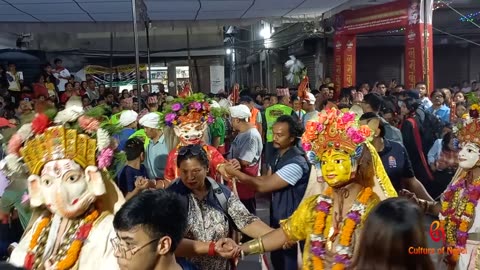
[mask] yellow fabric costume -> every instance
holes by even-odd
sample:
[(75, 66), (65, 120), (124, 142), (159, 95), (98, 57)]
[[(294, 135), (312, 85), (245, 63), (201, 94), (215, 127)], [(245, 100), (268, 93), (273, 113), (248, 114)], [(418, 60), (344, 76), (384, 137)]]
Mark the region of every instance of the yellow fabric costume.
[[(291, 217), (281, 222), (281, 226), (290, 241), (306, 241), (303, 256), (303, 270), (334, 269), (343, 269), (349, 265), (350, 261), (354, 256), (355, 248), (358, 244), (360, 229), (372, 208), (377, 205), (380, 201), (397, 195), (386, 173), (382, 163), (374, 147), (368, 141), (368, 131), (363, 132), (363, 141), (359, 135), (364, 127), (360, 127), (354, 113), (341, 113), (335, 109), (319, 112), (318, 121), (309, 122), (302, 140), (303, 146), (312, 163), (316, 162), (309, 183), (308, 194)], [(331, 158), (340, 159), (336, 161), (335, 176), (325, 175), (328, 179), (340, 174), (337, 169), (341, 166), (352, 169), (352, 176), (349, 181), (355, 182), (354, 175), (371, 166), (374, 174), (365, 174), (374, 179), (368, 179), (369, 186), (364, 186), (346, 217), (342, 217), (342, 222), (337, 228), (335, 236), (333, 221), (335, 211), (331, 210), (336, 201), (331, 195), (332, 185), (331, 179), (323, 180), (322, 173), (326, 168), (319, 168), (329, 162), (319, 160), (325, 157), (324, 153), (330, 151)], [(358, 168), (356, 164), (362, 151), (369, 152), (372, 161), (367, 165), (362, 163)], [(351, 165), (341, 159), (342, 152), (352, 156)], [(333, 254), (332, 262), (324, 261), (326, 253)], [(359, 203), (361, 196), (367, 198), (363, 204)], [(338, 235), (338, 227), (343, 228)], [(369, 191), (372, 195), (364, 196)], [(315, 190), (316, 195), (310, 191)]]

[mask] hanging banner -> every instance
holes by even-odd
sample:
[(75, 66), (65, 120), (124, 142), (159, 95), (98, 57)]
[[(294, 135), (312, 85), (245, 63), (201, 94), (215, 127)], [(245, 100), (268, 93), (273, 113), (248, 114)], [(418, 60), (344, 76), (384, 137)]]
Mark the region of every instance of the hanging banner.
[(225, 83), (224, 79), (225, 77), (224, 70), (224, 66), (210, 66), (210, 92), (214, 94), (217, 94), (221, 92), (224, 92)]
[[(118, 66), (111, 68), (101, 66), (89, 65), (84, 68), (86, 76), (90, 75), (94, 79), (97, 84), (102, 84), (109, 85), (111, 80), (113, 87), (129, 85), (136, 84), (136, 66), (132, 64), (133, 65), (124, 65)], [(147, 70), (146, 65), (140, 65), (140, 83), (143, 84), (148, 82), (147, 77)]]
[(402, 27), (406, 24), (408, 16), (407, 11), (408, 1), (403, 0), (397, 1), (355, 10), (349, 10), (339, 13), (335, 18), (335, 29), (343, 34), (357, 34), (361, 33), (383, 31)]
[(342, 81), (343, 75), (343, 54), (344, 40), (342, 35), (335, 35), (334, 38), (334, 76), (335, 94), (335, 98), (338, 98), (343, 84), (342, 85), (343, 79)]
[[(433, 37), (432, 22), (433, 0), (422, 0), (420, 1), (412, 0), (408, 9), (408, 22), (405, 33), (406, 42), (405, 45), (405, 83), (408, 89), (414, 89), (416, 84), (419, 82), (426, 82), (428, 92), (433, 91)], [(423, 10), (425, 5), (428, 10)]]

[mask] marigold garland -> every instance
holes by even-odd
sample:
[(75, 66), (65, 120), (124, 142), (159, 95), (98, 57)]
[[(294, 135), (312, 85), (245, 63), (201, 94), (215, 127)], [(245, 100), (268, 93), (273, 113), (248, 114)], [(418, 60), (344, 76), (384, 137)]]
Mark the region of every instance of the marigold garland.
[[(468, 237), (468, 230), (470, 227), (473, 220), (474, 213), (477, 203), (480, 198), (480, 179), (475, 180), (472, 184), (468, 184), (466, 174), (462, 174), (459, 181), (448, 187), (448, 189), (444, 192), (440, 217), (440, 224), (442, 228), (444, 228), (446, 235), (445, 243), (446, 247), (453, 247), (457, 251), (466, 248), (466, 244)], [(458, 262), (460, 256), (460, 252), (453, 252), (452, 254), (448, 254), (447, 259), (450, 263), (455, 264)], [(463, 212), (459, 212), (463, 209)]]
[[(99, 212), (96, 210), (94, 210), (89, 214), (81, 221), (82, 225), (78, 229), (73, 240), (68, 249), (64, 258), (55, 264), (55, 269), (60, 270), (65, 270), (69, 269), (74, 266), (78, 259), (85, 240), (87, 239), (95, 221), (99, 216)], [(38, 244), (38, 240), (43, 230), (46, 228), (50, 221), (50, 217), (44, 217), (39, 223), (32, 237), (32, 239), (29, 245), (29, 251), (26, 257), (25, 262), (25, 269), (32, 269), (35, 256), (35, 254), (33, 251)]]
[[(349, 251), (351, 250), (351, 242), (353, 234), (358, 225), (361, 221), (366, 208), (366, 206), (373, 193), (372, 188), (365, 188), (358, 196), (347, 215), (346, 219), (344, 219), (343, 226), (340, 235), (339, 246), (337, 248), (332, 269), (337, 270), (342, 270), (350, 264), (351, 255)], [(311, 247), (313, 268), (322, 270), (324, 269), (323, 260), (326, 252), (325, 248), (326, 240), (326, 229), (325, 225), (327, 218), (331, 213), (332, 202), (331, 195), (333, 191), (330, 187), (319, 198), (316, 209), (318, 212), (315, 220), (313, 233), (311, 236)]]
[(35, 231), (32, 236), (32, 239), (29, 245), (29, 250), (31, 250), (37, 245), (39, 237), (40, 237), (41, 233), (45, 227), (49, 224), (50, 220), (50, 217), (44, 217), (39, 223)]

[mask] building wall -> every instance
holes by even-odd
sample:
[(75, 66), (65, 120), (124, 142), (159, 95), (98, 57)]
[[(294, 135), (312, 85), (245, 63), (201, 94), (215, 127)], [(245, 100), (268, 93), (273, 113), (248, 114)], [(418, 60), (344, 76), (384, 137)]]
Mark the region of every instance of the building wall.
[[(460, 83), (465, 80), (480, 80), (480, 48), (471, 46), (457, 45), (438, 45), (434, 47), (434, 81), (437, 88), (450, 86), (455, 83)], [(403, 71), (404, 61), (404, 46), (377, 46), (375, 47), (357, 47), (357, 84), (368, 81), (371, 85), (377, 81), (384, 81), (388, 84), (392, 79), (396, 79), (398, 83), (404, 83)], [(333, 76), (333, 50), (328, 50), (327, 76)]]

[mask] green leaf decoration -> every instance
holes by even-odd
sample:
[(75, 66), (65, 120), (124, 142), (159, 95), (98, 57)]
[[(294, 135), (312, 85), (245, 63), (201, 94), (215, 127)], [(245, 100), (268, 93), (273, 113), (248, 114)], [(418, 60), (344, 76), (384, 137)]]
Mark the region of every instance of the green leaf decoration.
[(474, 104), (478, 104), (480, 103), (480, 99), (478, 97), (475, 92), (472, 92), (465, 94), (466, 99), (467, 98), (469, 106), (473, 105)]
[(52, 121), (54, 120), (56, 115), (57, 115), (57, 111), (58, 112), (56, 108), (50, 108), (46, 110), (45, 110), (44, 114)]
[(86, 112), (85, 111), (85, 116), (91, 117), (94, 118), (103, 118), (107, 117), (105, 115), (107, 111), (106, 105), (100, 105), (102, 106), (98, 106), (94, 107)]

